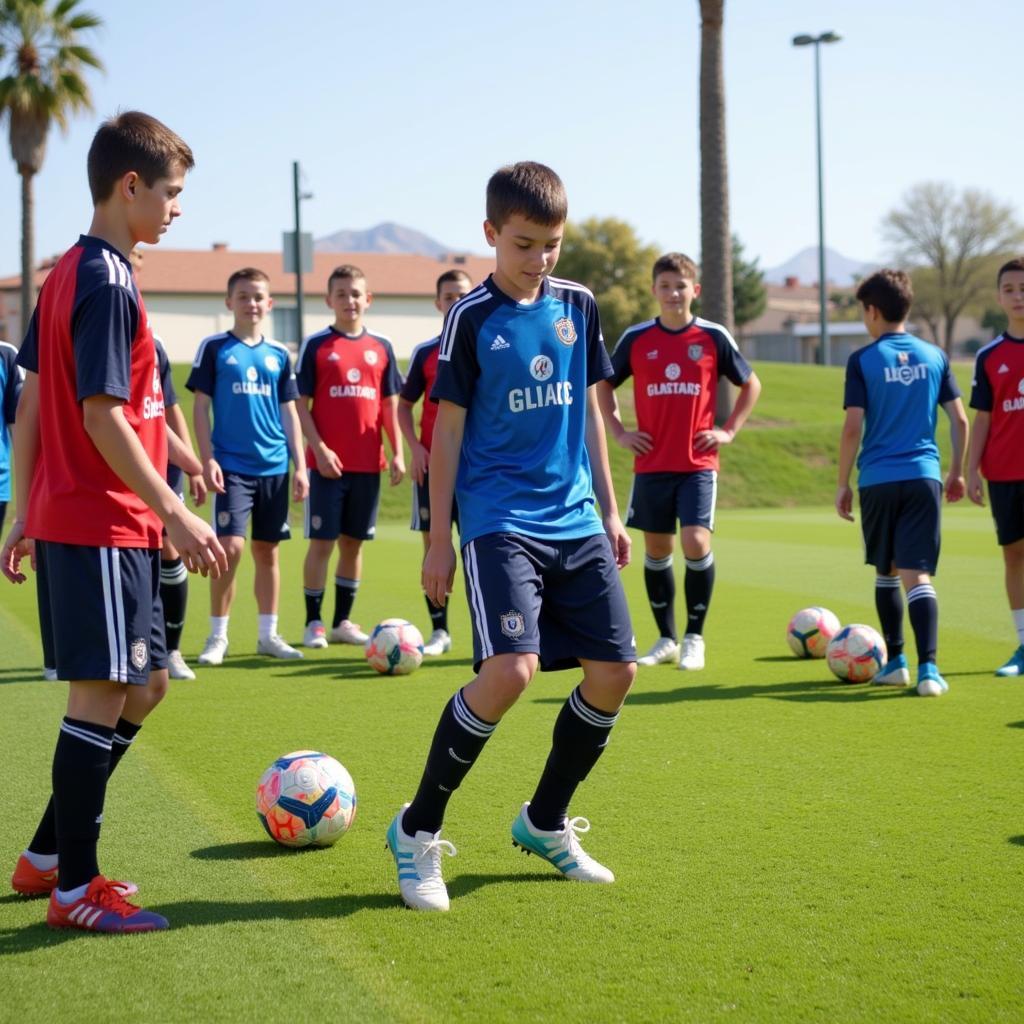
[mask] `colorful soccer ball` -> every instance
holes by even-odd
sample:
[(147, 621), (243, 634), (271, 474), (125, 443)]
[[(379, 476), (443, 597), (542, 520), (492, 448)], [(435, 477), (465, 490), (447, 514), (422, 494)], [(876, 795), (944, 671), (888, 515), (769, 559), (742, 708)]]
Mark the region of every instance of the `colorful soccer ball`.
[(365, 654), (370, 665), (381, 674), (394, 675), (405, 675), (414, 672), (420, 665), (423, 659), (423, 638), (416, 626), (406, 620), (393, 618), (384, 620), (374, 628), (365, 646)]
[(794, 654), (802, 658), (818, 658), (825, 657), (828, 645), (840, 628), (840, 623), (835, 614), (823, 607), (813, 606), (798, 611), (789, 622), (787, 629), (787, 641)]
[(356, 795), (352, 777), (338, 761), (326, 754), (313, 751), (294, 751), (275, 760), (260, 779), (256, 794), (256, 809), (260, 822), (273, 840), (287, 847), (330, 846), (350, 828), (356, 814)]
[(828, 645), (826, 658), (830, 669), (842, 682), (861, 683), (870, 680), (885, 665), (887, 658), (886, 646), (881, 636), (872, 627), (861, 624), (852, 624), (844, 627), (835, 635)]

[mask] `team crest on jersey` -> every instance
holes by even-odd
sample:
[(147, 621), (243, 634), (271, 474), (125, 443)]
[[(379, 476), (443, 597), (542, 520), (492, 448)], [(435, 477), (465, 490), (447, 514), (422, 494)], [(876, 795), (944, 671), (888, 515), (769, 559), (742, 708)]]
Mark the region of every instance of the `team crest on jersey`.
[(665, 369), (665, 375), (668, 380), (673, 381), (678, 380), (681, 373), (681, 369), (677, 363), (672, 362), (667, 365)]
[(346, 377), (349, 382), (353, 384), (358, 383), (361, 379), (361, 372), (358, 368), (352, 367), (347, 372)]
[(544, 355), (538, 355), (532, 359), (529, 367), (531, 375), (535, 379), (542, 382), (548, 380), (552, 375), (554, 371), (553, 363), (551, 359)]
[(246, 371), (246, 377), (248, 381), (252, 382), (256, 382), (259, 376), (258, 372), (255, 367), (249, 366)]
[(269, 355), (265, 357), (264, 364), (268, 371), (275, 373), (280, 370), (280, 363), (277, 357), (273, 355)]
[(500, 627), (503, 634), (511, 639), (516, 639), (525, 634), (525, 622), (522, 613), (516, 610), (511, 610), (500, 615)]
[(693, 361), (699, 361), (703, 354), (703, 346), (699, 344), (691, 344), (688, 348), (688, 356)]
[(372, 366), (376, 365), (379, 357), (377, 352), (373, 350), (367, 350), (362, 354), (367, 365)]
[(222, 527), (227, 527), (230, 522), (230, 511), (220, 511), (217, 516), (218, 525)]
[(1018, 393), (1024, 396), (1024, 377), (1018, 382)]
[(145, 640), (141, 638), (137, 638), (130, 644), (130, 656), (132, 663), (137, 670), (142, 670), (146, 665), (148, 661), (148, 655), (147, 644)]
[(574, 323), (570, 317), (563, 317), (554, 322), (554, 326), (555, 332), (560, 342), (566, 345), (572, 345), (577, 339), (577, 335)]
[(909, 361), (909, 354), (905, 352), (899, 352), (897, 355), (898, 362), (902, 365), (906, 365)]

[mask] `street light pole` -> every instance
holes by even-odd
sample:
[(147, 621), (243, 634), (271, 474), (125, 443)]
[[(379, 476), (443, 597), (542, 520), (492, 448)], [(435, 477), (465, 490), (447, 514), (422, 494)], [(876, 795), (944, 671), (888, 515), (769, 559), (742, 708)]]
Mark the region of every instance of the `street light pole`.
[(831, 360), (830, 339), (828, 333), (825, 254), (822, 134), (821, 90), (820, 85), (820, 44), (838, 42), (842, 38), (830, 30), (817, 36), (799, 35), (792, 39), (793, 46), (813, 45), (815, 57), (815, 84), (818, 220), (819, 311), (820, 337), (819, 361), (828, 366)]

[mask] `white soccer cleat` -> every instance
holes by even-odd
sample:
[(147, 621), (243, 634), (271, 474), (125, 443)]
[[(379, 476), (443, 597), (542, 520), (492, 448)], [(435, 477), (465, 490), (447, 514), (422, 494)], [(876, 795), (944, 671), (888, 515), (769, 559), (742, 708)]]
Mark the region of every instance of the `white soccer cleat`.
[(668, 637), (659, 637), (645, 655), (637, 659), (637, 664), (641, 666), (651, 666), (662, 663), (675, 663), (679, 657), (680, 649), (679, 644), (674, 640)]
[(362, 631), (360, 626), (346, 619), (331, 629), (329, 636), (332, 642), (364, 646), (369, 638), (367, 634)]
[(210, 635), (206, 641), (204, 647), (197, 660), (200, 665), (217, 666), (222, 664), (228, 650), (228, 640), (226, 636)]
[(322, 649), (328, 647), (328, 641), (326, 629), (322, 621), (318, 620), (313, 620), (306, 625), (303, 638), (303, 646), (312, 649)]
[(537, 830), (530, 821), (527, 812), (529, 802), (523, 804), (519, 815), (512, 825), (513, 844), (528, 854), (533, 853), (548, 861), (568, 878), (585, 882), (609, 884), (615, 881), (613, 872), (596, 861), (583, 850), (577, 835), (589, 831), (591, 823), (584, 817), (567, 818), (561, 829), (553, 831)]
[(695, 634), (685, 634), (683, 639), (681, 652), (678, 666), (680, 670), (702, 670), (705, 666), (705, 644), (702, 636)]
[(448, 631), (441, 629), (435, 629), (432, 633), (428, 641), (423, 645), (423, 652), (424, 656), (439, 656), (450, 651), (452, 646), (452, 641)]
[(171, 679), (180, 680), (196, 680), (196, 675), (186, 663), (182, 654), (177, 648), (168, 652), (168, 672)]
[(409, 837), (402, 828), (402, 817), (409, 804), (404, 804), (391, 823), (387, 831), (386, 844), (394, 857), (398, 873), (399, 887), (402, 900), (410, 909), (430, 911), (448, 911), (450, 906), (448, 894), (441, 873), (441, 855), (454, 856), (457, 852), (453, 844), (440, 838), (440, 832), (434, 834), (424, 831), (418, 831), (414, 837)]
[(57, 668), (44, 667), (42, 670), (42, 678), (46, 681), (58, 681)]
[(285, 642), (279, 634), (272, 634), (268, 637), (258, 639), (257, 653), (266, 655), (283, 660), (294, 660), (304, 658), (302, 653)]

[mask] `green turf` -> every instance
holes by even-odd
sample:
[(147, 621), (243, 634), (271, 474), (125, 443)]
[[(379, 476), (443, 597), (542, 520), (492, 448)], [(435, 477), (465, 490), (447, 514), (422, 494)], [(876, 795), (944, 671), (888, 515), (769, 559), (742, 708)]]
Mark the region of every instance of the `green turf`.
[[(173, 920), (168, 933), (119, 939), (52, 933), (42, 923), (44, 905), (0, 896), (2, 1020), (290, 1021), (304, 1019), (402, 1021), (522, 1021), (567, 1016), (592, 1021), (1019, 1021), (1024, 1003), (1024, 948), (1020, 919), (1024, 834), (1020, 781), (1024, 755), (1024, 683), (990, 676), (1014, 646), (989, 516), (976, 508), (947, 513), (939, 591), (942, 613), (940, 661), (952, 691), (937, 701), (837, 684), (822, 664), (790, 658), (783, 637), (787, 616), (806, 603), (826, 603), (845, 621), (873, 621), (873, 572), (861, 564), (859, 532), (824, 509), (722, 511), (715, 543), (719, 582), (708, 626), (709, 668), (689, 677), (665, 666), (643, 670), (607, 752), (572, 806), (594, 822), (585, 845), (619, 876), (611, 888), (573, 884), (512, 848), (508, 829), (544, 762), (554, 717), (576, 674), (540, 675), (498, 731), (452, 805), (445, 831), (460, 853), (445, 863), (453, 904), (447, 917), (402, 910), (383, 834), (396, 808), (413, 793), (440, 706), (471, 671), (465, 601), (459, 587), (453, 606), (454, 651), (405, 680), (374, 677), (352, 648), (313, 652), (299, 665), (257, 659), (248, 559), (231, 627), (232, 652), (225, 666), (173, 686), (111, 783), (101, 849), (106, 871), (140, 882), (145, 904)], [(0, 717), (6, 797), (0, 861), (10, 865), (29, 836), (48, 791), (48, 766), (65, 687), (40, 682), (32, 587), (0, 587)], [(264, 835), (253, 812), (255, 781), (274, 756), (299, 747), (323, 748), (340, 759), (355, 777), (360, 804), (354, 829), (329, 851), (279, 851)], [(396, 613), (426, 624), (416, 582), (420, 540), (399, 524), (384, 524), (368, 553), (356, 617), (366, 624)], [(282, 631), (293, 641), (301, 634), (300, 541), (284, 545)], [(641, 647), (654, 639), (638, 564), (624, 572)], [(193, 661), (205, 631), (206, 585), (194, 580), (184, 648)]]

